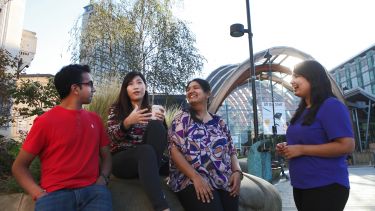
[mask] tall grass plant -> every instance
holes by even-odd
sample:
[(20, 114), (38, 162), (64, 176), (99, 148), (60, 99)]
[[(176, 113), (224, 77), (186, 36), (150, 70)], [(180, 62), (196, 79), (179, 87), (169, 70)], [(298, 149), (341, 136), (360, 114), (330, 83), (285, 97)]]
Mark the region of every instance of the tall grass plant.
[(121, 84), (121, 82), (117, 79), (113, 79), (113, 82), (110, 84), (102, 84), (97, 86), (99, 87), (96, 87), (96, 91), (94, 95), (93, 99), (91, 103), (85, 106), (86, 109), (93, 112), (97, 113), (101, 118), (103, 122), (103, 123), (106, 127), (108, 116), (109, 107), (115, 102), (120, 92)]

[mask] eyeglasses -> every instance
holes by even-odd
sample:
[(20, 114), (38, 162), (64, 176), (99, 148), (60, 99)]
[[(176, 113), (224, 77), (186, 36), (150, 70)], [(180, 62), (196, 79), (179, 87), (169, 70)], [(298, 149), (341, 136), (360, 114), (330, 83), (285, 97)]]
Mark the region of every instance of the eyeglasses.
[(94, 86), (94, 85), (93, 81), (88, 81), (90, 82), (81, 82), (76, 84), (81, 85), (86, 85), (91, 87), (92, 89)]

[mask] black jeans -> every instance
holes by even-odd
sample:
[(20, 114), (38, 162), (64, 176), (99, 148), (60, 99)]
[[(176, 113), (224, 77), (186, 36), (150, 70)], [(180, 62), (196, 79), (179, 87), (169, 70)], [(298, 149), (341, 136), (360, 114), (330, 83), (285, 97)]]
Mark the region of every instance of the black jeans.
[(197, 199), (196, 192), (193, 184), (189, 186), (182, 190), (176, 193), (182, 205), (186, 211), (238, 211), (238, 202), (239, 198), (238, 196), (234, 197), (230, 196), (230, 193), (224, 190), (214, 189), (213, 194), (214, 199), (209, 202), (211, 203), (204, 203)]
[(167, 141), (167, 131), (161, 121), (153, 120), (149, 122), (143, 137), (145, 144), (138, 145), (135, 147), (124, 150), (113, 155), (112, 173), (117, 177), (122, 178), (135, 178), (139, 177), (141, 183), (155, 210), (159, 211), (168, 208), (168, 204), (167, 203), (161, 187), (159, 173), (160, 164), (162, 155), (166, 147)]
[(294, 199), (296, 206), (299, 211), (341, 211), (344, 209), (349, 196), (349, 189), (339, 184), (335, 183), (330, 185), (309, 189), (301, 189), (293, 188), (293, 193)]

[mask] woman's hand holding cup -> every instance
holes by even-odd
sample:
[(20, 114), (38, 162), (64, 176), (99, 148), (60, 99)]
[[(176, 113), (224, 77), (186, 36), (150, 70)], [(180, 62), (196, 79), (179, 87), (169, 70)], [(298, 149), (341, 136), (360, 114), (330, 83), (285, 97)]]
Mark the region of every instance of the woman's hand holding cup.
[(163, 106), (159, 105), (153, 105), (152, 108), (152, 114), (151, 119), (156, 120), (164, 121), (165, 117), (165, 108), (164, 110)]

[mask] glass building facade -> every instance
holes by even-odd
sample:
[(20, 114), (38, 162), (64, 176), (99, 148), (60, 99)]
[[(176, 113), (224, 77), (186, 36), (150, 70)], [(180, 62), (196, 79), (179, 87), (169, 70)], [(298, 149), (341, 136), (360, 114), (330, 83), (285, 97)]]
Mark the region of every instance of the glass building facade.
[(330, 72), (333, 77), (338, 85), (342, 90), (349, 90), (354, 88), (359, 87), (363, 89), (367, 92), (371, 94), (375, 95), (375, 46), (372, 46), (364, 51), (345, 62), (332, 70)]
[(343, 92), (348, 106), (351, 112), (356, 140), (356, 146), (357, 150), (361, 151), (368, 148), (370, 143), (375, 143), (375, 115), (373, 109), (375, 101), (375, 44), (330, 71), (331, 76), (333, 77), (337, 84)]

